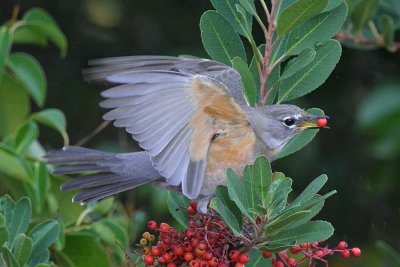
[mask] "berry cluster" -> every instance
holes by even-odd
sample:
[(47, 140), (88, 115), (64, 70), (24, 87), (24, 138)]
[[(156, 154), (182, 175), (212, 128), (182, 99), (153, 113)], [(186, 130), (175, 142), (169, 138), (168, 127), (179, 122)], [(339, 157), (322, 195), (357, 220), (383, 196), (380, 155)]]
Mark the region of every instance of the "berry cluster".
[(155, 221), (148, 221), (148, 229), (159, 234), (158, 239), (153, 235), (148, 232), (143, 233), (143, 237), (139, 243), (142, 248), (139, 254), (141, 261), (147, 266), (161, 266), (174, 267), (178, 266), (201, 267), (228, 267), (232, 266), (237, 267), (244, 267), (249, 261), (249, 255), (244, 252), (239, 252), (238, 248), (243, 247), (240, 239), (234, 236), (231, 230), (219, 219), (217, 215), (212, 213), (207, 215), (197, 214), (197, 205), (194, 201), (187, 209), (188, 214), (192, 216), (188, 223), (188, 228), (182, 231), (178, 231), (166, 223), (162, 223), (158, 226)]
[[(276, 256), (273, 258), (272, 263), (274, 267), (286, 267), (284, 266), (295, 267), (299, 266), (303, 263), (308, 262), (308, 266), (310, 266), (317, 261), (323, 262), (326, 266), (330, 266), (326, 258), (331, 255), (336, 253), (340, 253), (342, 257), (346, 259), (350, 257), (351, 255), (357, 257), (361, 255), (361, 250), (357, 247), (349, 249), (347, 244), (344, 240), (338, 243), (337, 247), (330, 249), (326, 246), (324, 246), (324, 241), (321, 242), (307, 243), (291, 247), (290, 250), (294, 257), (289, 257), (286, 250), (280, 252), (275, 254)], [(263, 252), (263, 258), (271, 258), (273, 255), (273, 253), (265, 251), (267, 252)], [(295, 258), (296, 253), (302, 256), (296, 257), (297, 261)]]

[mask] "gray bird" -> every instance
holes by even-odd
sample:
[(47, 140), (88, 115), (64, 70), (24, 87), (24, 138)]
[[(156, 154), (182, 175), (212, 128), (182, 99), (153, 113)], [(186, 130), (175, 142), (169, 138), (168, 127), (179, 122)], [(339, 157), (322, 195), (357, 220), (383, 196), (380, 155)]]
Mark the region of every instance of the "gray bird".
[(292, 105), (274, 105), (262, 107), (249, 107), (243, 93), (241, 77), (233, 68), (219, 62), (190, 56), (133, 56), (125, 57), (101, 59), (90, 62), (91, 68), (84, 72), (86, 79), (91, 82), (105, 82), (115, 86), (101, 93), (107, 99), (100, 103), (101, 107), (113, 109), (104, 115), (105, 120), (114, 122), (115, 127), (123, 127), (137, 141), (144, 151), (131, 153), (111, 153), (71, 146), (52, 152), (47, 156), (48, 163), (56, 165), (55, 174), (72, 174), (89, 172), (85, 175), (76, 177), (62, 185), (61, 190), (79, 190), (72, 200), (84, 203), (94, 201), (146, 184), (151, 183), (167, 189), (180, 191), (189, 198), (199, 200), (198, 211), (206, 213), (207, 205), (214, 194), (217, 186), (226, 184), (226, 170), (231, 167), (236, 173), (241, 174), (245, 166), (253, 163), (258, 156), (266, 156), (271, 162), (277, 154), (292, 138), (305, 129), (315, 128), (319, 126), (309, 121), (327, 116), (309, 114), (299, 107)]

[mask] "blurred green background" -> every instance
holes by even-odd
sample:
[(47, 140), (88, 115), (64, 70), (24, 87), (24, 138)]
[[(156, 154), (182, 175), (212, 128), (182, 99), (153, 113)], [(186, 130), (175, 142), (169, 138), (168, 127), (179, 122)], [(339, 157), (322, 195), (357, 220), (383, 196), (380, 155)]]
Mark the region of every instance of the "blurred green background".
[[(330, 129), (321, 131), (315, 140), (300, 152), (273, 163), (273, 169), (284, 172), (287, 176), (295, 178), (294, 186), (298, 193), (316, 176), (326, 172), (330, 178), (325, 190), (337, 189), (338, 194), (328, 200), (322, 212), (318, 217), (331, 222), (336, 230), (331, 242), (333, 244), (345, 238), (352, 246), (359, 246), (364, 250), (362, 259), (356, 259), (346, 263), (353, 266), (393, 266), (387, 255), (381, 253), (375, 246), (376, 240), (383, 240), (400, 251), (400, 58), (400, 52), (392, 53), (382, 50), (356, 50), (344, 47), (342, 58), (327, 82), (317, 91), (302, 98), (297, 104), (304, 108), (318, 107), (331, 117), (329, 123)], [(38, 1), (20, 1), (22, 12), (33, 7), (43, 7), (54, 17), (67, 37), (69, 46), (66, 58), (60, 59), (57, 49), (52, 45), (47, 48), (14, 45), (13, 49), (27, 51), (39, 60), (47, 75), (49, 92), (45, 107), (59, 108), (66, 114), (71, 144), (76, 143), (102, 123), (103, 110), (99, 106), (101, 86), (88, 85), (82, 80), (81, 70), (85, 68), (88, 60), (104, 57), (147, 54), (170, 55), (188, 54), (204, 57), (208, 57), (202, 47), (198, 24), (201, 14), (212, 7), (208, 1), (169, 0), (159, 1), (95, 0), (54, 0)], [(146, 211), (148, 218), (169, 220), (164, 194), (149, 187), (144, 187), (119, 197), (133, 210)], [(109, 126), (84, 146), (113, 151), (131, 151), (139, 149), (124, 131)], [(62, 139), (51, 130), (42, 128), (40, 141), (48, 150), (62, 147)], [(0, 21), (4, 23), (10, 16), (14, 2), (2, 0), (0, 4)]]

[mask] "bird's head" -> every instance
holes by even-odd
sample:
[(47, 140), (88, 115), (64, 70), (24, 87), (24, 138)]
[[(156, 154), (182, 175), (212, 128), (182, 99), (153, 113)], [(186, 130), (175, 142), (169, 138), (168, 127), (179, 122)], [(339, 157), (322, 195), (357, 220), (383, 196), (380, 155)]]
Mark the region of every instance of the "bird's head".
[(320, 115), (310, 114), (295, 105), (281, 104), (279, 105), (273, 105), (262, 107), (247, 108), (246, 113), (249, 121), (253, 127), (256, 133), (264, 142), (268, 149), (279, 150), (285, 146), (290, 140), (303, 130), (309, 129), (322, 128), (312, 121), (325, 118), (326, 120), (328, 117), (324, 115)]

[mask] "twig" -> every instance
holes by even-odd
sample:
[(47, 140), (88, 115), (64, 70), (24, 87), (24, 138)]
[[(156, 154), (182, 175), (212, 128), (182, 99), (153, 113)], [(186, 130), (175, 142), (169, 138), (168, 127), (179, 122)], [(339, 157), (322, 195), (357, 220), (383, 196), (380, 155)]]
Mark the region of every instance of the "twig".
[(14, 5), (12, 12), (11, 18), (10, 20), (11, 24), (14, 24), (17, 20), (20, 9), (20, 5), (18, 3)]
[(83, 145), (99, 133), (106, 127), (109, 125), (110, 121), (105, 121), (102, 123), (95, 129), (90, 133), (78, 141), (75, 145), (77, 146), (81, 146)]
[(270, 17), (271, 17), (269, 10), (264, 0), (260, 0), (260, 1), (262, 5), (264, 10), (267, 17), (267, 20), (270, 21)]
[(279, 260), (283, 263), (285, 267), (290, 267), (290, 266), (284, 258), (278, 253), (276, 253), (276, 257), (280, 259)]
[(266, 41), (266, 45), (263, 66), (264, 72), (261, 86), (260, 91), (260, 97), (259, 106), (264, 106), (266, 102), (267, 86), (268, 79), (270, 74), (268, 69), (272, 52), (279, 39), (278, 37), (272, 44), (273, 33), (274, 35), (275, 29), (275, 19), (280, 0), (274, 0), (276, 1), (272, 1), (272, 5), (270, 17), (268, 21), (268, 29), (267, 33), (265, 37)]

